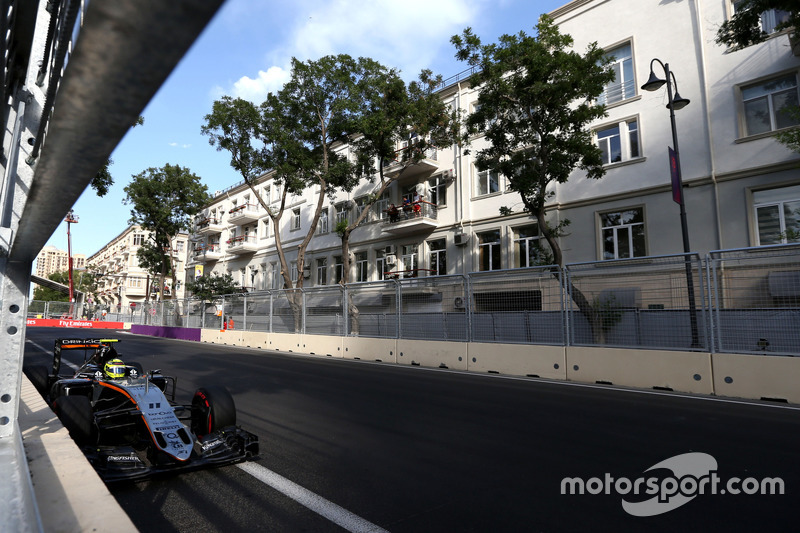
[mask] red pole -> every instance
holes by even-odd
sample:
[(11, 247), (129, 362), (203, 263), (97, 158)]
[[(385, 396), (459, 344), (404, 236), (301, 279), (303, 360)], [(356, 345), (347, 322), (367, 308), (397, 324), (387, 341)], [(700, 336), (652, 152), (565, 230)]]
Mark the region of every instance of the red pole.
[(74, 296), (73, 273), (73, 261), (71, 253), (71, 223), (76, 223), (79, 221), (71, 209), (67, 214), (65, 220), (67, 223), (68, 251), (68, 270), (69, 286), (70, 318), (74, 318)]

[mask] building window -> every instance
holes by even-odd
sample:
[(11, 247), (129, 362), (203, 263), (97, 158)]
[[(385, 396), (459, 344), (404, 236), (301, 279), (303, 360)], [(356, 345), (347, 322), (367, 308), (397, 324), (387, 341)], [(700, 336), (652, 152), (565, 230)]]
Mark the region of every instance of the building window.
[[(369, 198), (364, 196), (356, 199), (355, 202), (355, 208), (354, 221), (358, 219), (361, 215), (364, 210), (366, 204)], [(362, 222), (369, 222), (368, 214)]]
[(646, 256), (643, 208), (638, 208), (600, 214), (603, 248), (603, 259), (619, 259)]
[(757, 228), (758, 245), (764, 245), (800, 242), (800, 185), (753, 192), (753, 198)]
[(144, 235), (138, 233), (133, 235), (133, 245), (136, 246), (140, 246), (144, 244)]
[(791, 109), (798, 106), (798, 86), (796, 72), (759, 83), (741, 87), (741, 94), (744, 116), (744, 122), (745, 136), (753, 135), (772, 131), (797, 125), (799, 121), (789, 113)]
[(636, 95), (636, 91), (633, 72), (632, 55), (632, 47), (630, 42), (610, 50), (606, 53), (606, 57), (613, 57), (610, 66), (615, 75), (615, 79), (605, 86), (603, 93), (597, 99), (598, 103), (604, 105), (616, 103), (630, 98)]
[(429, 191), (430, 203), (438, 207), (442, 207), (446, 206), (446, 200), (447, 196), (446, 192), (447, 182), (441, 174), (430, 179), (428, 189)]
[(334, 256), (334, 283), (340, 283), (343, 278), (343, 261), (342, 256)]
[(478, 233), (479, 251), (479, 270), (484, 271), (499, 270), (501, 267), (501, 242), (499, 229), (491, 231)]
[(364, 251), (355, 253), (356, 282), (364, 282), (368, 281), (368, 255), (366, 251)]
[(491, 170), (477, 171), (476, 167), (475, 188), (475, 196), (481, 196), (497, 192), (500, 190), (499, 181), (499, 175), (497, 171)]
[(625, 161), (636, 158), (640, 156), (639, 148), (640, 144), (639, 141), (638, 120), (630, 120), (601, 128), (595, 132), (597, 145), (601, 149), (603, 160), (603, 164), (609, 164), (617, 162)]
[(516, 268), (522, 268), (545, 264), (550, 262), (543, 252), (541, 237), (537, 223), (533, 225), (514, 229), (515, 258)]
[(417, 277), (418, 269), (418, 244), (413, 244), (411, 245), (406, 245), (402, 246), (401, 264), (404, 271), (403, 277), (407, 278), (412, 277)]
[(323, 208), (320, 213), (320, 217), (318, 221), (317, 228), (317, 234), (327, 234), (329, 231), (329, 213), (327, 208)]
[(428, 241), (429, 252), (429, 274), (438, 276), (447, 274), (446, 253), (446, 239), (436, 239), (438, 240)]
[[(776, 26), (787, 21), (790, 16), (790, 12), (781, 9), (771, 8), (761, 13), (761, 29), (764, 33), (771, 34), (776, 31)], [(738, 11), (740, 6), (744, 0), (735, 0), (733, 3), (734, 13)]]
[(269, 236), (269, 219), (265, 218), (266, 219), (262, 219), (260, 225), (262, 229), (261, 230), (261, 237), (264, 238), (268, 238)]
[(263, 189), (262, 198), (264, 204), (268, 205), (271, 201), (271, 187), (270, 185), (266, 185)]
[(348, 212), (347, 203), (343, 203), (335, 206), (335, 217), (336, 226), (337, 228), (343, 221), (345, 224), (349, 224), (348, 217)]
[(290, 276), (292, 283), (296, 283), (298, 279), (298, 266), (296, 261), (292, 261), (291, 263), (290, 261)]
[(377, 219), (381, 220), (388, 218), (389, 196), (388, 190), (384, 192), (381, 197), (373, 204), (374, 208), (374, 213)]
[(300, 228), (300, 208), (296, 208), (292, 210), (291, 226), (291, 230), (299, 230)]
[(283, 286), (282, 277), (280, 273), (280, 268), (278, 263), (272, 263), (271, 270), (271, 289), (278, 289)]
[(316, 260), (317, 280), (317, 285), (327, 285), (327, 258), (321, 258)]
[(377, 280), (383, 280), (386, 269), (386, 266), (383, 251), (378, 251), (376, 258), (376, 276)]

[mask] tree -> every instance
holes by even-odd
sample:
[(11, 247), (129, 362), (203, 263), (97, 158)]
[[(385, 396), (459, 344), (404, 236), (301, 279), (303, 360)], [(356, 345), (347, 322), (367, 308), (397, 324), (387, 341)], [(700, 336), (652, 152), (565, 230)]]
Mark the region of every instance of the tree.
[[(573, 38), (560, 33), (549, 16), (542, 16), (536, 27), (537, 35), (533, 37), (521, 32), (516, 35), (503, 35), (496, 44), (483, 44), (470, 28), (450, 39), (457, 51), (456, 57), (479, 69), (470, 80), (474, 87), (480, 86), (477, 109), (467, 117), (463, 140), (466, 145), (476, 135), (485, 136), (486, 146), (475, 151), (476, 167), (481, 170), (491, 169), (506, 175), (511, 189), (519, 193), (525, 210), (535, 218), (556, 265), (563, 268), (563, 256), (558, 237), (568, 221), (552, 224), (547, 220), (547, 202), (553, 195), (552, 186), (566, 182), (575, 168), (584, 170), (588, 179), (600, 179), (604, 174), (601, 152), (592, 140), (589, 124), (605, 115), (605, 107), (594, 102), (614, 77), (603, 51), (593, 42), (582, 55), (572, 50)], [(579, 309), (589, 321), (596, 339), (603, 335), (599, 317), (586, 297), (572, 286), (570, 292)]]
[[(366, 81), (386, 75), (386, 68), (371, 59), (352, 57), (342, 54), (305, 62), (293, 58), (290, 80), (277, 94), (270, 93), (259, 108), (247, 101), (226, 96), (214, 103), (212, 113), (205, 117), (207, 123), (201, 128), (213, 146), (231, 153), (231, 166), (239, 172), (261, 206), (265, 208), (273, 226), (285, 288), (303, 287), (303, 276), (293, 282), (280, 235), (280, 221), (284, 211), (288, 194), (302, 191), (312, 186), (319, 186), (319, 191), (307, 233), (297, 247), (297, 268), (302, 273), (306, 248), (314, 234), (327, 195), (333, 196), (337, 190), (349, 190), (359, 182), (355, 164), (335, 149), (347, 143), (357, 130), (363, 97), (360, 91)], [(270, 209), (255, 187), (259, 179), (268, 169), (274, 182), (281, 187), (281, 200), (278, 209)], [(299, 300), (293, 292), (287, 294), (299, 328), (301, 318)]]
[(205, 302), (210, 301), (217, 297), (238, 292), (241, 288), (233, 279), (232, 275), (228, 272), (223, 275), (213, 273), (210, 275), (204, 275), (186, 283), (186, 289), (195, 297)]
[(719, 44), (726, 45), (738, 50), (765, 41), (769, 36), (761, 27), (761, 14), (772, 9), (782, 10), (788, 13), (787, 19), (776, 26), (774, 31), (778, 31), (788, 28), (792, 28), (791, 39), (795, 41), (798, 37), (797, 30), (800, 26), (800, 10), (796, 0), (743, 0), (736, 3), (735, 12), (731, 18), (723, 23), (718, 30), (715, 41)]
[[(192, 219), (210, 200), (206, 186), (201, 183), (199, 178), (188, 169), (177, 165), (166, 164), (163, 168), (150, 168), (140, 174), (132, 176), (132, 181), (125, 188), (126, 196), (123, 203), (132, 205), (130, 223), (140, 225), (144, 230), (151, 231), (149, 244), (141, 248), (137, 254), (140, 259), (153, 274), (159, 277), (159, 286), (163, 288), (166, 275), (170, 272), (173, 287), (177, 286), (176, 272), (172, 260), (172, 242), (178, 234), (191, 228)], [(176, 317), (180, 315), (176, 305)]]
[[(88, 294), (95, 292), (97, 288), (96, 274), (87, 270), (73, 271), (73, 280), (75, 290)], [(58, 301), (69, 302), (69, 292), (64, 292), (37, 285), (34, 289), (33, 300), (50, 301)], [(69, 285), (69, 271), (62, 271), (49, 274), (48, 279), (66, 286)]]
[[(113, 177), (110, 172), (110, 167), (113, 163), (113, 160), (109, 158), (104, 165), (95, 176), (90, 183), (91, 186), (95, 191), (98, 197), (104, 197), (109, 191), (114, 182)], [(144, 124), (144, 118), (140, 115), (132, 127)]]

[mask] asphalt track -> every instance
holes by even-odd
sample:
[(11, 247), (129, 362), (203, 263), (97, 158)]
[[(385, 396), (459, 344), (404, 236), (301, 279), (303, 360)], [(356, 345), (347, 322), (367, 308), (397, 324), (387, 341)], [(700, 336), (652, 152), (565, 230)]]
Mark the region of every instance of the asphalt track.
[[(610, 531), (797, 531), (796, 499), (800, 493), (800, 410), (797, 406), (491, 375), (484, 375), (309, 356), (135, 336), (118, 331), (122, 357), (178, 377), (178, 401), (188, 401), (197, 386), (221, 384), (229, 388), (237, 404), (240, 425), (260, 436), (261, 455), (255, 462), (112, 486), (111, 491), (141, 531), (389, 531), (393, 532)], [(716, 494), (692, 492), (698, 485), (663, 468), (647, 471), (650, 467), (676, 456), (716, 460), (712, 473), (722, 481)], [(56, 336), (92, 337), (94, 331), (28, 328), (25, 363), (49, 363)], [(663, 503), (640, 504), (656, 496), (631, 493), (631, 483), (648, 477), (665, 497)], [(749, 494), (766, 478), (781, 479), (783, 495)], [(561, 494), (564, 478), (579, 478), (586, 482), (584, 495)], [(634, 516), (623, 508), (623, 499), (640, 505), (646, 516)], [(673, 481), (684, 481), (687, 497), (670, 496)], [(696, 483), (703, 471), (690, 471)], [(725, 487), (741, 489), (733, 495)]]

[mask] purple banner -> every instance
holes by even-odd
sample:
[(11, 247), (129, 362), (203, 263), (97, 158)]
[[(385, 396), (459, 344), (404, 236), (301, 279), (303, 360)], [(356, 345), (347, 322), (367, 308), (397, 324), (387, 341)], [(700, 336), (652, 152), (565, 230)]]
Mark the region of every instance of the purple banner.
[(131, 332), (137, 334), (167, 338), (196, 341), (200, 342), (201, 336), (200, 328), (165, 327), (158, 326), (137, 325), (131, 325)]
[(672, 148), (668, 148), (672, 188), (673, 199), (676, 203), (681, 204), (683, 203), (681, 181), (680, 175), (678, 167), (677, 154)]

